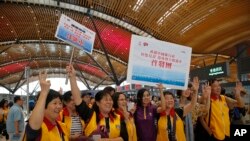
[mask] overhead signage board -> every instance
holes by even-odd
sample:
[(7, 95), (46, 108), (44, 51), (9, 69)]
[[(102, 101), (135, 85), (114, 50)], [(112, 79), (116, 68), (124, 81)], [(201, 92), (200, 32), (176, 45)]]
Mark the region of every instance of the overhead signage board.
[(197, 76), (202, 80), (206, 80), (216, 78), (220, 78), (229, 76), (230, 71), (229, 70), (229, 63), (227, 62), (223, 62), (225, 63), (220, 63), (212, 65), (197, 69), (191, 71), (190, 74), (190, 78), (195, 77), (193, 76)]

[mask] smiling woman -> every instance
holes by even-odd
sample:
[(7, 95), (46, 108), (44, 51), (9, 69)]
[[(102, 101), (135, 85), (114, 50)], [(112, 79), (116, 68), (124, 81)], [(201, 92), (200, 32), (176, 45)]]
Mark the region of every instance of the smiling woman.
[(27, 125), (24, 137), (24, 140), (29, 141), (38, 140), (45, 141), (54, 140), (59, 140), (68, 141), (69, 139), (69, 134), (67, 131), (66, 126), (59, 121), (57, 121), (59, 114), (63, 107), (62, 102), (62, 98), (60, 93), (54, 90), (50, 89), (50, 81), (46, 80), (47, 76), (47, 72), (46, 71), (43, 75), (40, 71), (39, 75), (39, 79), (41, 90), (39, 94), (37, 102), (31, 115)]

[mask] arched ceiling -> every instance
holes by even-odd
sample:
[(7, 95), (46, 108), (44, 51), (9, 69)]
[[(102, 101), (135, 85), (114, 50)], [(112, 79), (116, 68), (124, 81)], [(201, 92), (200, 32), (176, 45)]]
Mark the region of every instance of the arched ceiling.
[(59, 18), (61, 13), (65, 14), (80, 23), (98, 33), (100, 37), (96, 36), (93, 54), (88, 54), (78, 49), (74, 49), (73, 63), (77, 71), (78, 78), (87, 86), (96, 87), (100, 85), (120, 84), (126, 78), (128, 57), (130, 46), (130, 39), (132, 34), (137, 34), (143, 36), (162, 40), (192, 47), (193, 53), (191, 65), (191, 69), (220, 62), (231, 61), (231, 76), (227, 78), (230, 81), (235, 81), (237, 75), (236, 63), (232, 60), (237, 56), (236, 47), (240, 43), (248, 46), (248, 51), (250, 55), (250, 0), (244, 0), (237, 1), (233, 0), (201, 0), (197, 1), (191, 0), (175, 0), (171, 1), (161, 0), (121, 0), (117, 1), (103, 0), (49, 0), (45, 1), (33, 0), (6, 0), (0, 2), (0, 85), (8, 89), (12, 92), (25, 83), (24, 74), (25, 65), (31, 67), (31, 81), (37, 80), (38, 71), (42, 69), (47, 69), (50, 77), (66, 77), (65, 68), (70, 59), (72, 47), (55, 38), (55, 33)]

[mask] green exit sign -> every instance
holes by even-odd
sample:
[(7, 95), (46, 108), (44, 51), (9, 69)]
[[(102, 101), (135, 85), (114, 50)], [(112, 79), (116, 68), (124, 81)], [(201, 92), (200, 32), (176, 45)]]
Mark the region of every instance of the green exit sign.
[(218, 66), (220, 67), (211, 68), (209, 74), (209, 76), (212, 76), (221, 74), (225, 73), (223, 70), (222, 66)]
[(190, 78), (194, 78), (192, 77), (197, 76), (202, 80), (206, 80), (214, 78), (218, 78), (225, 77), (229, 76), (229, 63), (227, 62), (223, 62), (225, 63), (220, 63), (212, 65), (197, 69), (191, 71), (190, 74)]

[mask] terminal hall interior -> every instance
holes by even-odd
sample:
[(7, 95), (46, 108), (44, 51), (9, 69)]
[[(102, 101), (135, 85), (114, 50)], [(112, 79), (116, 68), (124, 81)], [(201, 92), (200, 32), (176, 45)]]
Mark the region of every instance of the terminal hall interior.
[[(67, 78), (66, 67), (72, 58), (72, 63), (76, 71), (77, 80), (85, 86), (87, 90), (95, 93), (98, 88), (112, 85), (118, 90), (124, 92), (128, 97), (133, 97), (141, 87), (147, 87), (154, 96), (156, 91), (152, 86), (145, 86), (138, 84), (123, 84), (127, 77), (127, 73), (131, 38), (132, 34), (191, 47), (192, 53), (190, 67), (190, 78), (194, 76), (199, 76), (201, 83), (210, 78), (217, 78), (226, 92), (230, 93), (235, 86), (235, 81), (241, 81), (248, 94), (245, 98), (245, 105), (250, 108), (250, 35), (250, 0), (244, 0), (155, 0), (0, 0), (0, 87), (8, 92), (0, 91), (0, 99), (6, 99), (12, 102), (15, 95), (20, 95), (20, 93), (15, 93), (22, 87), (32, 82), (38, 81), (39, 71), (47, 69), (48, 78)], [(92, 54), (87, 53), (64, 42), (56, 38), (55, 35), (58, 23), (62, 14), (66, 15), (81, 24), (90, 29), (96, 33)], [(27, 99), (27, 94), (21, 95), (26, 101), (24, 105), (37, 94), (38, 86), (29, 91), (29, 96)]]

